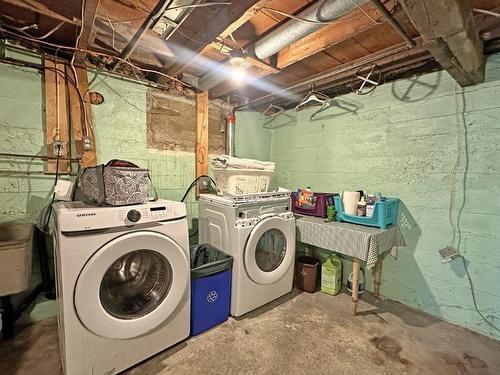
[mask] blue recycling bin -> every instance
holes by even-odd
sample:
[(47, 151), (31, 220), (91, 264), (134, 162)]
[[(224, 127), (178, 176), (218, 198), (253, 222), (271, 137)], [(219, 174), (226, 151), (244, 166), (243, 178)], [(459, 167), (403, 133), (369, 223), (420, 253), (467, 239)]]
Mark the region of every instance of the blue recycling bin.
[(191, 264), (191, 336), (197, 335), (227, 320), (229, 315), (231, 291), (231, 279), (232, 257), (226, 254), (220, 250), (208, 244), (202, 244), (190, 247)]

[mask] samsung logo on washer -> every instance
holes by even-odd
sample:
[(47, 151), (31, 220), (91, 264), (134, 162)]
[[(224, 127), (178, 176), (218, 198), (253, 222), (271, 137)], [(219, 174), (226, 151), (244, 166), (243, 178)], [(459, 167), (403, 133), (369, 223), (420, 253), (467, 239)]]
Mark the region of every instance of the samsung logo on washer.
[(90, 212), (92, 213), (79, 213), (78, 212), (77, 217), (92, 216), (96, 216), (96, 213), (94, 212)]

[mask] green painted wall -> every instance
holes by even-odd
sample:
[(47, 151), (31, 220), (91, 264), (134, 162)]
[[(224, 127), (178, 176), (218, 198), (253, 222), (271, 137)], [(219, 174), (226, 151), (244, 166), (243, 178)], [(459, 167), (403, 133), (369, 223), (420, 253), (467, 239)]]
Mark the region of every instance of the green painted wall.
[[(146, 94), (148, 89), (137, 83), (89, 72), (89, 79), (92, 83), (91, 87), (104, 95), (105, 101), (102, 105), (92, 107), (98, 162), (104, 163), (113, 158), (122, 158), (150, 168), (153, 180), (161, 198), (179, 200), (187, 187), (194, 178), (194, 154), (189, 152), (155, 150), (147, 146), (147, 105)], [(0, 91), (0, 152), (6, 152), (32, 154), (45, 154), (44, 143), (44, 88), (43, 75), (35, 70), (0, 63), (0, 87), (9, 89)], [(50, 200), (54, 175), (43, 175), (43, 162), (35, 160), (18, 160), (0, 157), (0, 222), (24, 220), (35, 223), (41, 210)], [(187, 202), (189, 215), (197, 216), (197, 205), (191, 194)], [(36, 56), (24, 56), (10, 53), (11, 57), (40, 61)]]
[[(500, 54), (488, 58), (486, 83), (462, 90), (445, 71), (383, 85), (369, 96), (346, 95), (334, 99), (331, 106), (323, 110), (313, 109), (300, 112), (290, 111), (271, 120), (260, 121), (254, 112), (256, 135), (264, 129), (272, 129), (270, 158), (278, 164), (274, 184), (291, 188), (311, 186), (314, 191), (338, 191), (363, 189), (401, 198), (402, 212), (409, 224), (401, 227), (408, 246), (399, 250), (397, 260), (389, 256), (385, 258), (381, 291), (386, 297), (500, 339), (500, 233)], [(455, 192), (454, 221), (459, 215), (459, 207), (464, 203), (460, 216), (460, 250), (467, 263), (479, 309), (486, 318), (498, 328), (491, 327), (474, 309), (470, 285), (461, 260), (442, 265), (437, 250), (451, 243), (452, 231), (447, 218), (451, 189)], [(450, 175), (458, 154), (460, 158), (453, 188)], [(368, 288), (372, 288), (372, 276), (367, 274)], [(347, 275), (350, 271), (350, 263), (345, 261)], [(468, 156), (467, 173), (466, 169), (466, 152)]]
[[(43, 125), (44, 121), (43, 95), (43, 76), (35, 70), (8, 65), (0, 64), (0, 118), (0, 152), (9, 152), (29, 154), (45, 154)], [(0, 162), (0, 222), (19, 220), (35, 221), (40, 211), (47, 203), (49, 199), (53, 182), (53, 176), (43, 175), (43, 165), (42, 161), (26, 159), (17, 160), (1, 157)], [(21, 55), (7, 51), (7, 56), (10, 57), (39, 62), (37, 56), (27, 55)]]
[(266, 161), (271, 160), (271, 140), (272, 130), (259, 125), (259, 118), (252, 112), (239, 112), (236, 114), (235, 139), (235, 154), (239, 157), (256, 159)]

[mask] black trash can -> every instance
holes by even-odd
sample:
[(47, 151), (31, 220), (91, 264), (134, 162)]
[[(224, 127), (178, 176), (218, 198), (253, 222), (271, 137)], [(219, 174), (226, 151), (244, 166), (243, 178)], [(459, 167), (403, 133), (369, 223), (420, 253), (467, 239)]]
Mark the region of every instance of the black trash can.
[(231, 272), (233, 258), (215, 247), (208, 244), (201, 244), (190, 247), (191, 267), (191, 336), (197, 335), (227, 320), (229, 313), (230, 306), (231, 284), (232, 273)]

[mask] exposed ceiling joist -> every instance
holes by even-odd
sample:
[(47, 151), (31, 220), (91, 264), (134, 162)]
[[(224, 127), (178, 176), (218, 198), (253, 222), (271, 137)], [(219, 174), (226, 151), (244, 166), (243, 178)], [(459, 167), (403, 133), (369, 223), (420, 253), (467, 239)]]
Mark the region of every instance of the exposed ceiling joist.
[[(415, 40), (416, 44), (415, 48), (410, 49), (403, 43), (399, 45), (388, 48), (354, 60), (310, 76), (305, 79), (297, 81), (292, 85), (272, 93), (267, 93), (260, 91), (256, 91), (252, 93), (251, 97), (258, 97), (249, 103), (257, 105), (262, 104), (263, 100), (271, 97), (278, 98), (283, 92), (293, 92), (297, 93), (308, 90), (310, 83), (314, 83), (316, 89), (322, 89), (346, 80), (351, 78), (353, 73), (362, 66), (374, 63), (381, 67), (383, 71), (388, 71), (394, 66), (404, 66), (428, 59), (433, 57), (429, 53), (423, 46), (421, 38)], [(280, 103), (279, 99), (275, 102)]]
[[(368, 3), (362, 6), (362, 10), (356, 10), (332, 24), (328, 25), (301, 39), (293, 43), (287, 48), (280, 51), (277, 55), (277, 68), (283, 69), (306, 58), (339, 44), (363, 32), (377, 28), (380, 24), (373, 22), (383, 16)], [(211, 99), (223, 96), (237, 89), (239, 84), (233, 82), (225, 82), (210, 90)], [(400, 9), (394, 13), (394, 17), (400, 17), (405, 13)], [(390, 0), (387, 5), (392, 9), (396, 4), (395, 0)], [(276, 73), (268, 71), (263, 74), (261, 78), (266, 75)]]
[[(77, 48), (87, 50), (89, 46), (93, 44), (96, 37), (97, 32), (94, 28), (94, 24), (97, 12), (97, 8), (100, 0), (85, 0), (84, 4), (82, 24), (82, 29), (80, 32), (80, 36), (77, 43)], [(81, 51), (75, 51), (75, 61), (78, 63), (83, 63), (85, 56), (85, 52)]]
[[(192, 60), (200, 54), (205, 48), (209, 48), (210, 43), (216, 40), (219, 35), (223, 37), (227, 36), (249, 20), (267, 0), (238, 0), (232, 2), (231, 6), (225, 6), (218, 11), (216, 15), (195, 34), (192, 38), (187, 40), (179, 35), (174, 35), (169, 41), (174, 45), (178, 45), (182, 46), (182, 50), (178, 54), (181, 58), (167, 69), (166, 73), (172, 76), (178, 75), (184, 71)], [(203, 41), (202, 45), (194, 41)]]
[(443, 0), (439, 1), (429, 0), (400, 0), (402, 5), (415, 27), (421, 35), (425, 46), (436, 58), (439, 62), (461, 86), (466, 86), (480, 83), (484, 81), (484, 72), (485, 60), (483, 54), (483, 45), (474, 24), (472, 9), (469, 1), (457, 0)]
[[(256, 67), (269, 74), (275, 74), (280, 72), (280, 70), (273, 66), (253, 56), (246, 56), (246, 61), (252, 65)], [(212, 42), (209, 46), (214, 49), (221, 52), (226, 54), (230, 53), (232, 49), (226, 46), (223, 46), (221, 42)]]
[(78, 26), (80, 25), (80, 19), (76, 18), (69, 18), (59, 13), (55, 10), (46, 5), (34, 0), (0, 0), (2, 2), (25, 9), (29, 10), (42, 15), (61, 21)]

